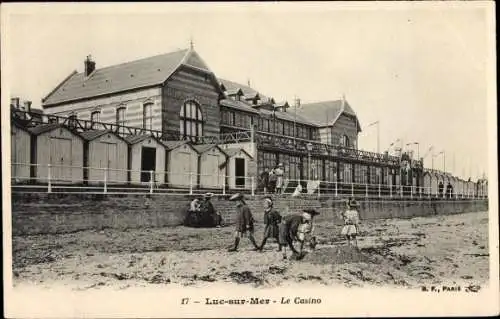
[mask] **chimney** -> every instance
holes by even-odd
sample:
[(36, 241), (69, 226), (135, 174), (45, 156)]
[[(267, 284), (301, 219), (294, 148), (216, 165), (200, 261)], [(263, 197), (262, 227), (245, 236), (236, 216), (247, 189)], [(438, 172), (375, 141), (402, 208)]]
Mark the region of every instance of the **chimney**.
[(84, 62), (85, 70), (85, 75), (86, 77), (90, 75), (95, 69), (95, 66), (96, 64), (92, 59), (91, 55), (88, 55), (85, 60)]
[(24, 101), (24, 105), (25, 111), (30, 112), (31, 110), (32, 101)]
[(18, 109), (19, 107), (20, 98), (18, 97), (13, 97), (15, 98), (11, 98), (11, 104), (14, 108)]

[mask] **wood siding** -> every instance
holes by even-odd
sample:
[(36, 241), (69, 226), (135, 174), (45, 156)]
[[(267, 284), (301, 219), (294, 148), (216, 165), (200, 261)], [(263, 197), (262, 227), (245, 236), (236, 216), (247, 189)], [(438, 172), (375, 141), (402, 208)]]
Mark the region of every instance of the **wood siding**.
[[(332, 140), (334, 145), (340, 145), (341, 135), (347, 135), (351, 148), (357, 148), (358, 143), (357, 138), (357, 129), (356, 118), (342, 114), (334, 124), (332, 130)], [(353, 143), (355, 143), (356, 147), (353, 147)]]
[(221, 168), (221, 166), (226, 160), (226, 156), (216, 147), (214, 147), (209, 150), (201, 154), (199, 160), (199, 184), (201, 188), (221, 188), (224, 184), (225, 168)]
[(31, 137), (30, 133), (17, 127), (13, 125), (11, 127), (11, 178), (15, 178), (16, 182), (27, 182), (30, 178), (31, 148)]
[(166, 83), (163, 88), (162, 97), (162, 109), (163, 129), (180, 132), (180, 114), (181, 108), (186, 101), (193, 100), (199, 104), (203, 117), (203, 136), (218, 136), (220, 129), (220, 112), (218, 102), (219, 94), (216, 87), (212, 83), (204, 74), (187, 68), (181, 67)]
[(155, 156), (156, 155), (154, 176), (156, 183), (163, 184), (165, 180), (166, 173), (165, 168), (166, 150), (163, 144), (158, 143), (154, 138), (148, 138), (141, 142), (134, 144), (130, 146), (131, 150), (131, 165), (130, 169), (131, 183), (141, 184), (142, 153), (142, 148), (145, 147), (156, 148)]
[(106, 134), (88, 142), (88, 159), (86, 165), (88, 167), (88, 179), (89, 183), (102, 183), (104, 179), (104, 174), (107, 173), (106, 179), (108, 184), (117, 183), (123, 184), (127, 182), (127, 154), (128, 144), (117, 136), (111, 133)]
[(117, 109), (121, 107), (125, 107), (125, 125), (135, 127), (143, 127), (143, 104), (153, 102), (153, 119), (152, 128), (155, 130), (161, 130), (161, 87), (138, 90), (133, 92), (119, 93), (106, 97), (100, 97), (78, 102), (74, 102), (44, 109), (44, 114), (63, 116), (68, 116), (72, 114), (76, 114), (78, 119), (91, 120), (91, 113), (95, 111), (100, 111), (100, 122), (111, 123), (116, 123)]
[(196, 186), (198, 167), (198, 154), (190, 145), (182, 145), (172, 150), (168, 151), (168, 184), (172, 187), (189, 187), (191, 183)]
[(82, 183), (83, 179), (83, 139), (64, 128), (58, 128), (51, 131), (41, 134), (36, 137), (36, 145), (35, 149), (36, 157), (36, 162), (39, 166), (36, 169), (36, 176), (40, 181), (47, 182), (48, 170), (47, 164), (51, 164), (51, 179), (53, 183)]

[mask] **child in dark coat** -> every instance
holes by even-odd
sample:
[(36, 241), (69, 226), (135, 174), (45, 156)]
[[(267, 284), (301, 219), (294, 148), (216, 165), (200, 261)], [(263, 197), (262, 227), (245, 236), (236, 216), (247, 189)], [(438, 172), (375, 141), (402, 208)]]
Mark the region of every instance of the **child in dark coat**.
[(260, 246), (260, 251), (262, 251), (265, 245), (268, 238), (274, 238), (278, 243), (278, 251), (281, 251), (281, 247), (279, 244), (279, 225), (281, 222), (281, 216), (273, 207), (273, 200), (269, 197), (264, 198), (264, 211), (265, 209), (264, 218), (265, 228), (264, 233), (264, 237)]

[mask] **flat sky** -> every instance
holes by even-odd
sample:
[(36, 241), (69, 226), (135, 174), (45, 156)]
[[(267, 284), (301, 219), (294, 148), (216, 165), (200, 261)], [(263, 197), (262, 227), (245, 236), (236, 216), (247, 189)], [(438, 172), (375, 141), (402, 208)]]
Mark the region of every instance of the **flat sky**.
[[(85, 55), (92, 54), (98, 68), (189, 47), (191, 37), (195, 48), (217, 77), (246, 84), (249, 80), (252, 87), (275, 99), (292, 101), (296, 95), (303, 103), (339, 99), (343, 94), (358, 116), (363, 130), (359, 139), (359, 148), (371, 151), (377, 150), (376, 126), (367, 127), (374, 121), (380, 122), (380, 151), (387, 150), (392, 141), (402, 139), (403, 143), (418, 142), (420, 156), (425, 156), (432, 145), (436, 154), (445, 150), (446, 170), (462, 177), (478, 177), (488, 173), (488, 116), (496, 116), (496, 101), (491, 70), (495, 70), (492, 37), (492, 18), (486, 5), (438, 3), (432, 7), (413, 2), (394, 4), (299, 3), (295, 4), (274, 3), (264, 4), (156, 4), (14, 5), (2, 6), (5, 35), (2, 45), (4, 80), (3, 86), (11, 95), (32, 100), (35, 107), (40, 107), (41, 99), (74, 70), (82, 72)], [(443, 155), (434, 159), (434, 168), (443, 170)], [(425, 166), (431, 168), (431, 154), (425, 158)]]

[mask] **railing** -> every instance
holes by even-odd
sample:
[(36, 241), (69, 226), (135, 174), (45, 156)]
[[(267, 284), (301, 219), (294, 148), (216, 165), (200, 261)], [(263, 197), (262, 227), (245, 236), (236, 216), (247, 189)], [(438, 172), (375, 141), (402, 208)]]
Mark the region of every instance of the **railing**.
[(166, 140), (170, 141), (175, 140), (190, 141), (194, 143), (205, 144), (217, 144), (238, 143), (251, 141), (251, 130), (244, 130), (236, 132), (224, 134), (220, 134), (217, 136), (184, 136), (177, 131), (169, 130), (157, 130), (121, 125), (114, 123), (108, 123), (53, 115), (45, 114), (41, 115), (19, 110), (11, 110), (11, 116), (19, 121), (26, 127), (34, 127), (38, 125), (53, 123), (63, 125), (75, 131), (80, 132), (91, 130), (106, 130), (114, 133), (120, 136), (124, 137), (132, 135), (151, 135), (161, 140)]
[[(378, 184), (336, 182), (313, 180), (305, 180), (284, 179), (280, 189), (270, 189), (268, 185), (260, 185), (258, 180), (252, 176), (241, 176), (227, 175), (222, 172), (218, 175), (202, 174), (191, 172), (177, 172), (121, 169), (94, 167), (68, 166), (63, 165), (12, 163), (11, 168), (12, 175), (11, 180), (13, 193), (72, 193), (105, 194), (140, 193), (151, 194), (187, 194), (194, 195), (209, 191), (217, 195), (226, 195), (230, 192), (240, 192), (251, 195), (270, 193), (275, 193), (288, 196), (332, 197), (430, 199), (442, 198), (453, 199), (487, 198), (487, 189), (468, 188), (462, 192), (444, 193), (434, 187), (424, 187)], [(300, 192), (296, 191), (301, 188)]]
[[(19, 110), (11, 109), (11, 116), (21, 122), (27, 127), (31, 127), (42, 124), (55, 123), (64, 125), (78, 132), (97, 129), (106, 130), (113, 132), (123, 137), (134, 135), (142, 135), (146, 134), (154, 136), (161, 140), (187, 140), (194, 143), (207, 144), (226, 144), (248, 142), (254, 141), (261, 147), (276, 148), (282, 150), (288, 150), (305, 154), (317, 155), (332, 156), (363, 161), (384, 163), (393, 166), (400, 166), (400, 158), (393, 156), (344, 147), (337, 145), (326, 144), (316, 141), (275, 134), (267, 132), (244, 129), (235, 132), (220, 134), (217, 136), (187, 136), (181, 135), (178, 131), (166, 130), (155, 130), (94, 121), (45, 114), (41, 115)], [(412, 167), (422, 168), (422, 163), (419, 161), (412, 161)], [(313, 148), (308, 152), (308, 144)]]

